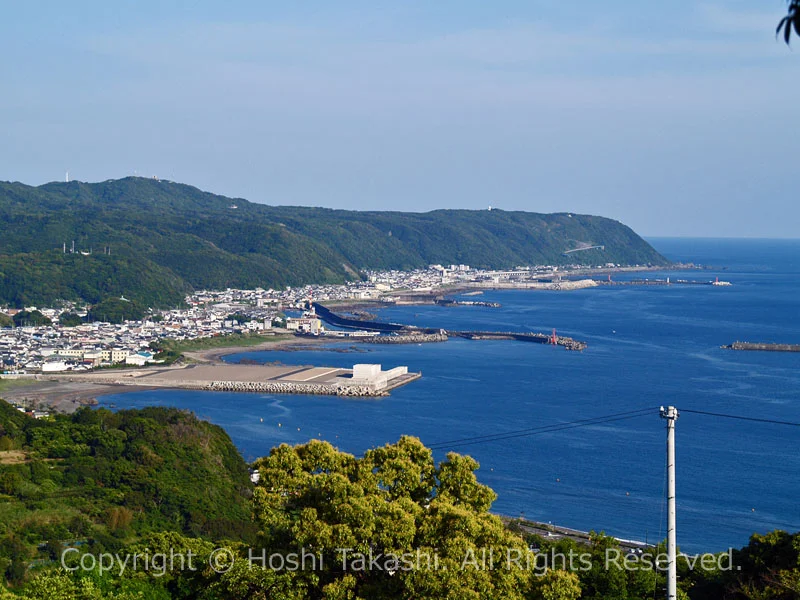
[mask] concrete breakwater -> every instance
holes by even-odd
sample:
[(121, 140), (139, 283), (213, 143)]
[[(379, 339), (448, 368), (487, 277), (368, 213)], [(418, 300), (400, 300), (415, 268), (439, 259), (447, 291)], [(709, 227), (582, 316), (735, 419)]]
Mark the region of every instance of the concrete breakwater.
[(406, 367), (397, 367), (384, 372), (380, 365), (362, 364), (349, 368), (278, 365), (248, 365), (216, 364), (211, 365), (194, 365), (183, 368), (149, 368), (127, 371), (123, 374), (95, 373), (49, 376), (48, 379), (104, 385), (209, 391), (244, 392), (272, 394), (304, 394), (359, 397), (385, 397), (392, 390), (419, 378), (421, 373), (409, 373)]
[(665, 279), (633, 279), (628, 281), (604, 280), (595, 280), (598, 285), (607, 286), (660, 286), (683, 285), (697, 286), (698, 285), (704, 286), (727, 287), (732, 283), (725, 281), (695, 280), (675, 279), (667, 278)]
[[(480, 331), (448, 331), (447, 333), (451, 336), (475, 340), (497, 340), (501, 339), (523, 341), (544, 344), (553, 344), (554, 340), (552, 336), (548, 336), (544, 334), (537, 333), (500, 332)], [(561, 346), (568, 350), (575, 351), (582, 351), (589, 345), (585, 342), (577, 340), (570, 337), (562, 336), (555, 336), (555, 345)]]
[(477, 307), (500, 308), (501, 304), (497, 302), (479, 301), (466, 301), (450, 299), (436, 299), (435, 304), (446, 307), (457, 306), (472, 306)]
[(327, 395), (358, 397), (374, 397), (387, 396), (388, 392), (371, 388), (367, 386), (349, 385), (337, 385), (290, 382), (248, 382), (226, 381), (215, 381), (208, 383), (199, 383), (199, 387), (191, 388), (207, 391), (246, 392)]
[(319, 318), (327, 323), (342, 327), (367, 331), (375, 331), (394, 335), (379, 336), (362, 340), (369, 343), (390, 344), (436, 342), (446, 341), (449, 335), (469, 339), (501, 339), (523, 341), (547, 344), (552, 343), (570, 350), (581, 351), (587, 347), (586, 343), (569, 337), (557, 336), (554, 341), (552, 336), (538, 333), (476, 331), (450, 331), (433, 328), (420, 328), (394, 323), (384, 323), (372, 321), (358, 321), (341, 317), (318, 303), (314, 303), (313, 306)]
[(724, 345), (720, 348), (727, 349), (749, 351), (762, 351), (785, 352), (800, 352), (800, 344), (765, 343), (740, 342), (738, 341), (728, 345)]
[[(103, 385), (169, 388), (202, 391), (213, 391), (282, 394), (299, 394), (345, 396), (356, 397), (380, 397), (389, 395), (385, 389), (378, 390), (367, 386), (351, 385), (335, 385), (320, 383), (313, 383), (270, 381), (263, 382), (251, 381), (204, 381), (176, 380), (168, 383), (151, 381), (144, 379), (122, 379), (104, 378), (92, 382)], [(69, 381), (86, 381), (76, 377)]]
[(431, 343), (444, 342), (448, 340), (448, 335), (444, 333), (411, 333), (406, 334), (379, 336), (361, 339), (364, 343), (381, 344), (403, 344), (426, 343)]

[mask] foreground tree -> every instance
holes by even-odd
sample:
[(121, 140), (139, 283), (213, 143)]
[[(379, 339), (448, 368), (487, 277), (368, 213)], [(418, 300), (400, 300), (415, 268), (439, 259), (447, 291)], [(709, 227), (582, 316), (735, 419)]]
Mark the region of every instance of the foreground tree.
[(476, 598), (522, 599), (536, 597), (569, 600), (580, 592), (575, 576), (555, 576), (539, 582), (525, 562), (532, 556), (523, 540), (506, 529), (499, 518), (487, 512), (497, 495), (475, 479), (478, 463), (471, 458), (452, 453), (437, 467), (430, 452), (417, 438), (403, 437), (398, 443), (368, 451), (362, 459), (338, 451), (328, 443), (316, 441), (295, 448), (284, 444), (256, 463), (262, 478), (254, 494), (254, 506), (262, 543), (268, 553), (290, 554), (313, 553), (318, 567), (292, 573), (296, 584), (302, 586), (309, 598)]

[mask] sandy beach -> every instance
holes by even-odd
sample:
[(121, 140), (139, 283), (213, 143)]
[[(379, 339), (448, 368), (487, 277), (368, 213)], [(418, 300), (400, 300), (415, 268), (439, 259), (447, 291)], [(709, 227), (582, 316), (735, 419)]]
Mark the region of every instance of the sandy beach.
[[(13, 404), (21, 404), (30, 408), (70, 414), (82, 406), (97, 404), (97, 397), (120, 392), (120, 388), (116, 386), (99, 384), (90, 382), (58, 381), (38, 381), (29, 385), (19, 387), (0, 393), (3, 400)], [(128, 387), (124, 391), (134, 391), (144, 388)]]

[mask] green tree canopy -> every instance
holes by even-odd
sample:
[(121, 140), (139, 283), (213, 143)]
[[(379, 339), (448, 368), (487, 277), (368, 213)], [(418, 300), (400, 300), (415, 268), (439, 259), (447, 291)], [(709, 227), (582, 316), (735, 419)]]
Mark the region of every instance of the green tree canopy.
[[(479, 464), (471, 458), (452, 453), (437, 466), (430, 451), (416, 438), (404, 436), (397, 443), (368, 451), (362, 459), (336, 450), (327, 442), (313, 441), (295, 448), (284, 444), (256, 463), (262, 478), (254, 494), (254, 510), (263, 546), (272, 552), (297, 553), (311, 549), (320, 557), (325, 569), (293, 573), (294, 583), (314, 598), (526, 598), (537, 584), (523, 562), (529, 551), (523, 540), (506, 529), (499, 518), (486, 512), (495, 498), (494, 491), (478, 482), (474, 474)], [(508, 564), (508, 555), (521, 558), (521, 565)], [(499, 562), (489, 569), (489, 555)], [(574, 598), (574, 594), (542, 597)], [(378, 559), (371, 566), (360, 559)]]
[(45, 316), (38, 310), (31, 311), (21, 311), (14, 315), (13, 320), (14, 324), (19, 327), (22, 326), (45, 326), (51, 324), (51, 320)]
[(126, 320), (139, 320), (143, 318), (145, 314), (144, 308), (136, 302), (122, 298), (108, 298), (91, 307), (87, 315), (87, 321), (99, 321), (113, 323), (121, 323)]
[(64, 312), (59, 315), (58, 321), (61, 326), (66, 327), (72, 327), (80, 325), (84, 322), (81, 317), (74, 313), (70, 312)]

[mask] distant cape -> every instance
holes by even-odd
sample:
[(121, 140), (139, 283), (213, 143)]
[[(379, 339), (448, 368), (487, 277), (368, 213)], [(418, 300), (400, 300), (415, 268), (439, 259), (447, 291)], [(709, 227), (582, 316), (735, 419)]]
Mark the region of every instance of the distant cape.
[(544, 214), (497, 210), (437, 210), (425, 213), (335, 210), (323, 208), (264, 205), (207, 193), (191, 186), (163, 180), (129, 177), (97, 183), (69, 182), (51, 183), (36, 187), (17, 183), (0, 183), (0, 303), (15, 306), (48, 305), (59, 299), (95, 302), (107, 297), (124, 295), (146, 306), (163, 307), (178, 305), (192, 289), (274, 288), (311, 283), (341, 283), (359, 278), (363, 269), (412, 269), (434, 264), (466, 264), (482, 268), (505, 268), (533, 264), (636, 265), (668, 265), (668, 261), (625, 224), (604, 217), (566, 213)]

